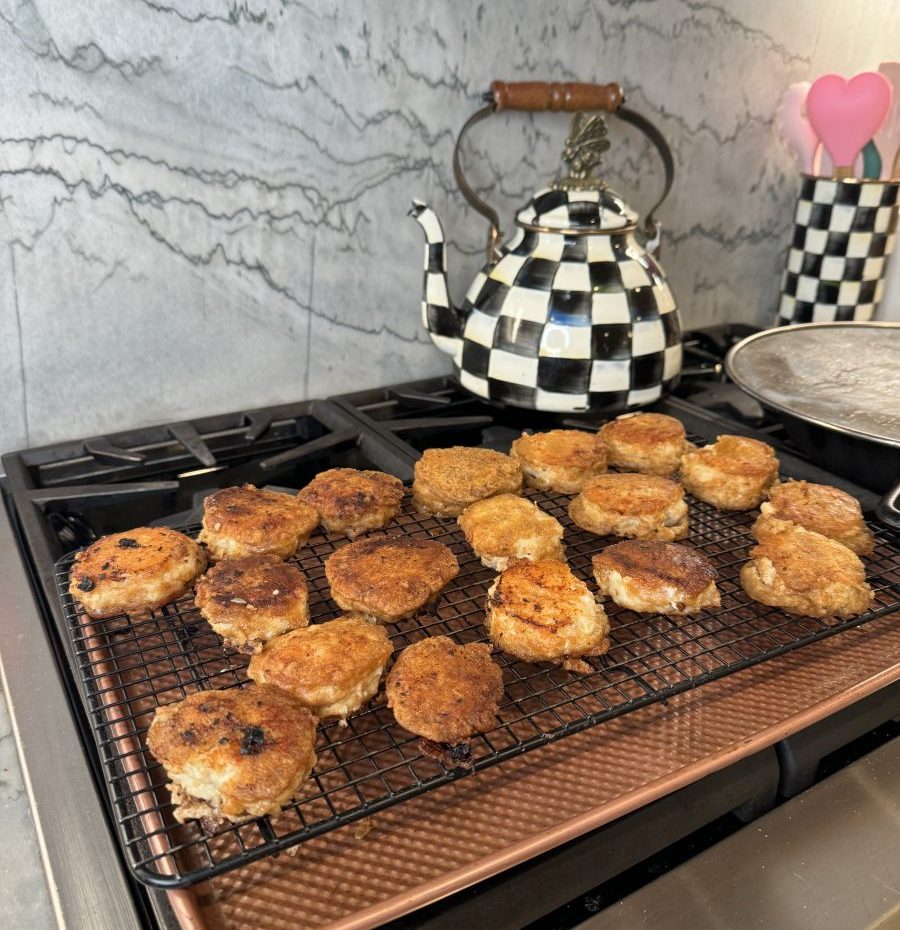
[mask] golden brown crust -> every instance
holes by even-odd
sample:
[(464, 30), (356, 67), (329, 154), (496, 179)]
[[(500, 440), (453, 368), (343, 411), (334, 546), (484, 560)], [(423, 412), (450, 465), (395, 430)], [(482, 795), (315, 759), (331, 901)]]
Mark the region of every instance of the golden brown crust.
[(619, 605), (633, 610), (664, 613), (668, 615), (683, 615), (705, 607), (719, 606), (720, 600), (715, 584), (717, 576), (716, 568), (702, 553), (688, 546), (655, 540), (627, 540), (610, 546), (592, 557), (595, 578), (602, 593), (612, 598)]
[(523, 481), (522, 468), (511, 457), (490, 449), (457, 446), (447, 448), (427, 449), (414, 467), (413, 502), (418, 512), (456, 518), (470, 503), (501, 493), (521, 493)]
[(836, 616), (845, 618), (855, 616), (868, 609), (874, 595), (865, 580), (865, 569), (858, 556), (845, 546), (822, 535), (787, 522), (772, 519), (761, 530), (759, 544), (750, 551), (750, 560), (742, 567), (740, 578), (743, 588), (750, 597), (764, 604), (780, 608), (789, 613), (813, 617)]
[(69, 592), (90, 616), (100, 619), (123, 613), (133, 613), (159, 607), (183, 595), (206, 566), (206, 558), (201, 548), (190, 538), (170, 528), (140, 527), (129, 531), (105, 536), (77, 554), (70, 575)]
[(676, 586), (691, 598), (698, 597), (717, 577), (717, 571), (711, 562), (700, 552), (688, 546), (654, 540), (627, 540), (612, 545), (592, 557), (595, 573), (600, 566), (612, 568), (649, 587), (660, 583)]
[(859, 555), (869, 555), (874, 549), (874, 535), (864, 523), (860, 504), (854, 497), (835, 487), (799, 481), (789, 481), (772, 487), (769, 491), (769, 500), (761, 504), (761, 514), (752, 530), (754, 537), (758, 538), (762, 528), (773, 519), (790, 522), (838, 541)]
[(320, 473), (304, 488), (298, 492), (298, 499), (312, 506), (318, 513), (322, 523), (329, 532), (342, 533), (352, 538), (364, 532), (384, 527), (399, 513), (404, 493), (403, 483), (397, 478), (382, 472), (347, 468), (334, 468)]
[(343, 610), (362, 613), (386, 621), (397, 620), (411, 615), (430, 601), (459, 573), (459, 565), (451, 550), (439, 542), (406, 537), (378, 535), (366, 537), (341, 547), (328, 558), (325, 565), (325, 574), (331, 588), (332, 598)]
[(606, 472), (607, 458), (607, 446), (597, 434), (573, 429), (556, 429), (545, 432), (523, 435), (512, 443), (510, 455), (521, 464), (527, 485), (542, 490), (551, 490), (566, 494), (578, 493), (588, 478)]
[(546, 558), (564, 560), (563, 528), (557, 520), (540, 509), (536, 504), (517, 495), (503, 494), (478, 501), (468, 507), (458, 518), (458, 522), (474, 552), (487, 567), (504, 570), (510, 562), (520, 558), (535, 560)]
[(147, 736), (147, 747), (164, 766), (171, 781), (170, 790), (177, 803), (175, 818), (183, 821), (201, 812), (214, 822), (274, 814), (291, 799), (315, 762), (316, 721), (311, 712), (286, 693), (274, 687), (254, 685), (246, 688), (197, 692), (183, 700), (158, 708)]
[(277, 556), (267, 554), (221, 561), (211, 568), (197, 583), (195, 601), (201, 614), (228, 645), (241, 651), (256, 652), (268, 641), (292, 630), (305, 627), (309, 622), (307, 581), (295, 566), (281, 561)]
[(333, 620), (289, 633), (276, 639), (250, 661), (247, 675), (257, 682), (274, 685), (290, 693), (319, 717), (332, 716), (345, 717), (360, 707), (377, 689), (381, 674), (393, 648), (384, 628), (357, 614), (348, 614)]
[(655, 538), (668, 541), (684, 538), (688, 531), (688, 512), (680, 485), (671, 479), (660, 476), (626, 473), (612, 473), (590, 479), (581, 492), (569, 505), (569, 515), (577, 526), (599, 535), (614, 535), (636, 538)]
[(779, 464), (772, 447), (752, 438), (720, 434), (715, 443), (684, 454), (681, 464), (681, 478), (685, 489), (701, 500), (723, 510), (746, 510), (758, 506), (765, 497), (768, 490), (777, 480)]
[(387, 678), (386, 685), (387, 701), (398, 723), (410, 732), (435, 742), (453, 744), (460, 742), (479, 732), (487, 732), (496, 725), (496, 717), (504, 692), (501, 669), (491, 660), (491, 647), (483, 643), (471, 643), (461, 647), (446, 636), (434, 636), (419, 641), (405, 648), (398, 657)]
[(683, 425), (675, 418), (660, 413), (637, 413), (623, 415), (601, 427), (599, 434), (609, 448), (608, 464), (623, 470), (656, 475), (670, 475), (677, 471), (682, 456), (688, 447)]
[(525, 661), (537, 662), (542, 661), (562, 662), (567, 659), (606, 653), (609, 647), (609, 626), (604, 609), (595, 599), (586, 585), (576, 577), (564, 562), (548, 560), (532, 562), (523, 559), (504, 570), (489, 590), (486, 605), (486, 623), (492, 642), (505, 652)]
[(228, 487), (210, 495), (204, 500), (203, 528), (198, 539), (206, 546), (211, 558), (217, 560), (270, 553), (284, 559), (291, 557), (300, 545), (305, 543), (320, 521), (316, 510), (293, 495), (259, 489), (248, 483), (240, 487)]

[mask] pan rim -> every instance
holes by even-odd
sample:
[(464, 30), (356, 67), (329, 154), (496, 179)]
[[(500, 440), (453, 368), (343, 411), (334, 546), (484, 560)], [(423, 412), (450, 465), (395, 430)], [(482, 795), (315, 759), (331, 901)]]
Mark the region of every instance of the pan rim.
[(731, 348), (725, 358), (725, 370), (729, 378), (742, 390), (768, 408), (833, 432), (874, 443), (881, 446), (900, 449), (900, 440), (874, 434), (848, 426), (840, 425), (799, 410), (787, 404), (775, 400), (756, 388), (749, 386), (746, 382), (736, 371), (735, 360), (738, 354), (749, 344), (765, 338), (777, 338), (779, 334), (800, 330), (845, 328), (854, 329), (864, 328), (900, 330), (900, 322), (884, 321), (833, 321), (798, 324), (767, 329), (746, 337)]

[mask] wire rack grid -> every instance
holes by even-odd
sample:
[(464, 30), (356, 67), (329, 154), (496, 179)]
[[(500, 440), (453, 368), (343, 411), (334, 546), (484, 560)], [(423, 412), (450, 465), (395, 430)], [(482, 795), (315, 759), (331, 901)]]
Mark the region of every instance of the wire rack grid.
[[(212, 877), (369, 815), (422, 792), (547, 743), (897, 610), (900, 605), (900, 549), (897, 538), (874, 525), (878, 548), (866, 561), (868, 578), (876, 596), (870, 611), (850, 620), (795, 617), (751, 601), (741, 589), (737, 576), (753, 542), (749, 533), (755, 513), (722, 513), (690, 497), (691, 527), (687, 543), (703, 551), (718, 568), (722, 607), (681, 618), (632, 613), (607, 602), (613, 648), (603, 657), (588, 660), (592, 672), (578, 675), (555, 667), (523, 663), (499, 652), (494, 656), (503, 669), (505, 696), (494, 729), (470, 740), (470, 769), (453, 768), (423, 751), (418, 739), (398, 726), (380, 694), (342, 727), (335, 722), (319, 727), (316, 768), (300, 794), (279, 816), (226, 826), (209, 835), (199, 823), (176, 823), (163, 769), (146, 748), (146, 734), (156, 708), (201, 689), (240, 687), (247, 683), (247, 657), (227, 649), (198, 612), (190, 594), (146, 616), (93, 620), (79, 610), (67, 591), (73, 553), (57, 563), (59, 588), (83, 697), (104, 771), (115, 823), (127, 862), (139, 881), (158, 887), (182, 887)], [(460, 573), (427, 612), (388, 626), (396, 651), (424, 636), (446, 634), (461, 643), (486, 640), (483, 622), (486, 591), (495, 576), (472, 554), (455, 522), (417, 515), (408, 504), (387, 533), (440, 540), (449, 546), (460, 562)], [(292, 559), (308, 579), (312, 622), (329, 619), (341, 613), (330, 599), (323, 563), (347, 539), (318, 534)], [(593, 587), (590, 557), (611, 542), (576, 528), (567, 516), (569, 497), (528, 490), (528, 496), (564, 524), (568, 564)]]

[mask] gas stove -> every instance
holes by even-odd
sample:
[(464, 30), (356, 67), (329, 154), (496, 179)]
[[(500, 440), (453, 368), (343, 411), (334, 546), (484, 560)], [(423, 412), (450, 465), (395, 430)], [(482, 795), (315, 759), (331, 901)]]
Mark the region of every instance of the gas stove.
[[(597, 418), (550, 415), (492, 405), (463, 391), (451, 377), (438, 377), (319, 400), (237, 412), (31, 449), (3, 456), (4, 531), (12, 559), (0, 573), (16, 610), (3, 620), (0, 650), (23, 755), (61, 911), (70, 917), (95, 908), (97, 928), (210, 926), (207, 912), (189, 894), (145, 888), (131, 879), (109, 834), (116, 811), (105, 796), (103, 765), (91, 746), (90, 724), (73, 679), (78, 660), (65, 639), (55, 566), (62, 557), (102, 535), (142, 524), (186, 525), (197, 522), (203, 497), (213, 489), (248, 482), (260, 486), (300, 488), (325, 467), (378, 468), (410, 481), (415, 460), (424, 448), (457, 444), (505, 449), (524, 430), (571, 426), (596, 430)], [(811, 784), (818, 776), (896, 734), (900, 707), (900, 687), (888, 684), (837, 709), (826, 721), (796, 730), (773, 745), (716, 768), (613, 821), (495, 873), (399, 919), (396, 926), (451, 927), (473, 919), (483, 927), (523, 927), (541, 919), (566, 928)], [(753, 331), (747, 327), (725, 326), (685, 334), (685, 371), (676, 391), (653, 408), (680, 418), (690, 434), (710, 440), (723, 431), (755, 436), (775, 445), (788, 475), (842, 486), (872, 511), (877, 495), (824, 472), (794, 449), (778, 421), (726, 380), (722, 361), (729, 347)], [(47, 750), (54, 744), (77, 761), (63, 779)], [(90, 855), (90, 866), (72, 874), (71, 862)], [(35, 689), (35, 674), (45, 677), (46, 687)]]

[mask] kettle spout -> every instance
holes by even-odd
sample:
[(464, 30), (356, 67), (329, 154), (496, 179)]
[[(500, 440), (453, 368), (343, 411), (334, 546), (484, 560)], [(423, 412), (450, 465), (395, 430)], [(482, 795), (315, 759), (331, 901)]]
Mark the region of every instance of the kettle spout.
[(447, 282), (445, 238), (442, 226), (435, 212), (421, 201), (414, 200), (408, 215), (414, 218), (424, 230), (426, 241), (424, 256), (424, 275), (422, 309), (422, 321), (433, 341), (441, 350), (451, 355), (459, 366), (462, 349), (462, 318), (458, 310), (451, 306)]

